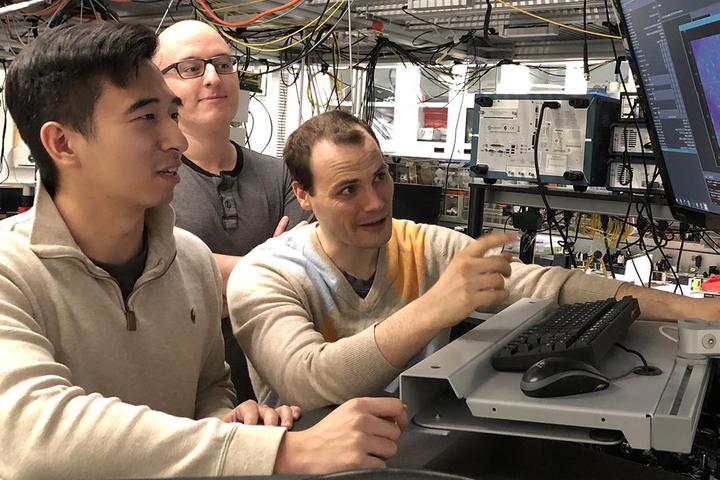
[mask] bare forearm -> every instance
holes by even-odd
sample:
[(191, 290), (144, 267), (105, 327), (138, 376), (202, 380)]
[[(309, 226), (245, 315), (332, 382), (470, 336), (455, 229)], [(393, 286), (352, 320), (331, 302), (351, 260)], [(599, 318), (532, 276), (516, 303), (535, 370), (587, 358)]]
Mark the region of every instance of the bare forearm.
[(623, 296), (630, 295), (638, 299), (642, 320), (673, 321), (684, 318), (697, 318), (709, 320), (720, 320), (720, 299), (700, 298), (690, 298), (671, 293), (624, 283), (618, 290), (616, 297), (620, 300)]

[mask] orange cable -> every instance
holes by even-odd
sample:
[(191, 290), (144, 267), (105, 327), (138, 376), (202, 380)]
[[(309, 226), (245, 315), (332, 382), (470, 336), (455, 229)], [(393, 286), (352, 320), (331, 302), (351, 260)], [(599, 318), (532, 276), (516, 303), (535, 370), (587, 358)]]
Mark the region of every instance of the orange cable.
[(206, 0), (197, 0), (198, 2), (212, 19), (216, 22), (224, 26), (231, 27), (240, 27), (248, 25), (259, 19), (264, 17), (272, 13), (286, 9), (298, 3), (303, 0), (292, 0), (286, 4), (280, 5), (264, 11), (247, 20), (236, 22), (229, 22), (222, 19), (218, 16), (215, 13), (205, 1)]

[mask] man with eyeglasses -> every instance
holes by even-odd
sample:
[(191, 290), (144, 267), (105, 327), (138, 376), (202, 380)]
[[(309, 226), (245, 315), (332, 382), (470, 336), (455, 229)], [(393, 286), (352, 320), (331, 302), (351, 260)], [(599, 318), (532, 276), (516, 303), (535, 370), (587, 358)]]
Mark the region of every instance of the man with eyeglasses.
[[(179, 173), (181, 180), (172, 203), (177, 215), (176, 225), (190, 231), (202, 239), (211, 249), (221, 272), (225, 288), (229, 274), (239, 258), (264, 241), (297, 224), (308, 216), (299, 206), (292, 192), (290, 177), (282, 161), (244, 148), (230, 140), (230, 123), (236, 115), (239, 103), (238, 58), (232, 55), (229, 46), (211, 26), (201, 22), (190, 20), (179, 22), (166, 29), (159, 37), (159, 47), (154, 59), (171, 90), (182, 99), (179, 126), (189, 142)], [(233, 381), (241, 397), (252, 395), (247, 378), (245, 358), (233, 337), (229, 321), (223, 320), (223, 329), (226, 345), (226, 358), (232, 369)]]

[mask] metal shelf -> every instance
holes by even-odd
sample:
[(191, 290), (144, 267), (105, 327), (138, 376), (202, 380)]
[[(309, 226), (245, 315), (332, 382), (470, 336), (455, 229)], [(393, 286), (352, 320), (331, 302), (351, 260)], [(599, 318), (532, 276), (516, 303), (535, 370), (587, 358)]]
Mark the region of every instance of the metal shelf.
[[(551, 208), (560, 211), (585, 212), (597, 213), (620, 217), (624, 217), (627, 213), (628, 203), (645, 202), (645, 197), (641, 195), (632, 195), (625, 193), (604, 192), (596, 191), (576, 192), (572, 190), (556, 188), (546, 188), (546, 197)], [(475, 237), (482, 233), (484, 208), (486, 203), (494, 203), (525, 206), (540, 208), (545, 208), (544, 204), (536, 186), (492, 185), (481, 183), (471, 183), (470, 188), (470, 199), (468, 229), (468, 234)], [(650, 197), (649, 202), (651, 206), (653, 219), (673, 221), (674, 217), (664, 198), (658, 197)], [(630, 216), (634, 216), (635, 210), (631, 210)]]

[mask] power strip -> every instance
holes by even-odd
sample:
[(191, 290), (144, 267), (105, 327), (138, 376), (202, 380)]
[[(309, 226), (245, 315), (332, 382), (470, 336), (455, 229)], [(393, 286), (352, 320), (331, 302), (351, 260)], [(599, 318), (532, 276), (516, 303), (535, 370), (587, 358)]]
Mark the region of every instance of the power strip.
[(720, 356), (720, 322), (714, 322), (697, 319), (682, 319), (678, 321), (678, 356), (691, 359), (696, 358)]

